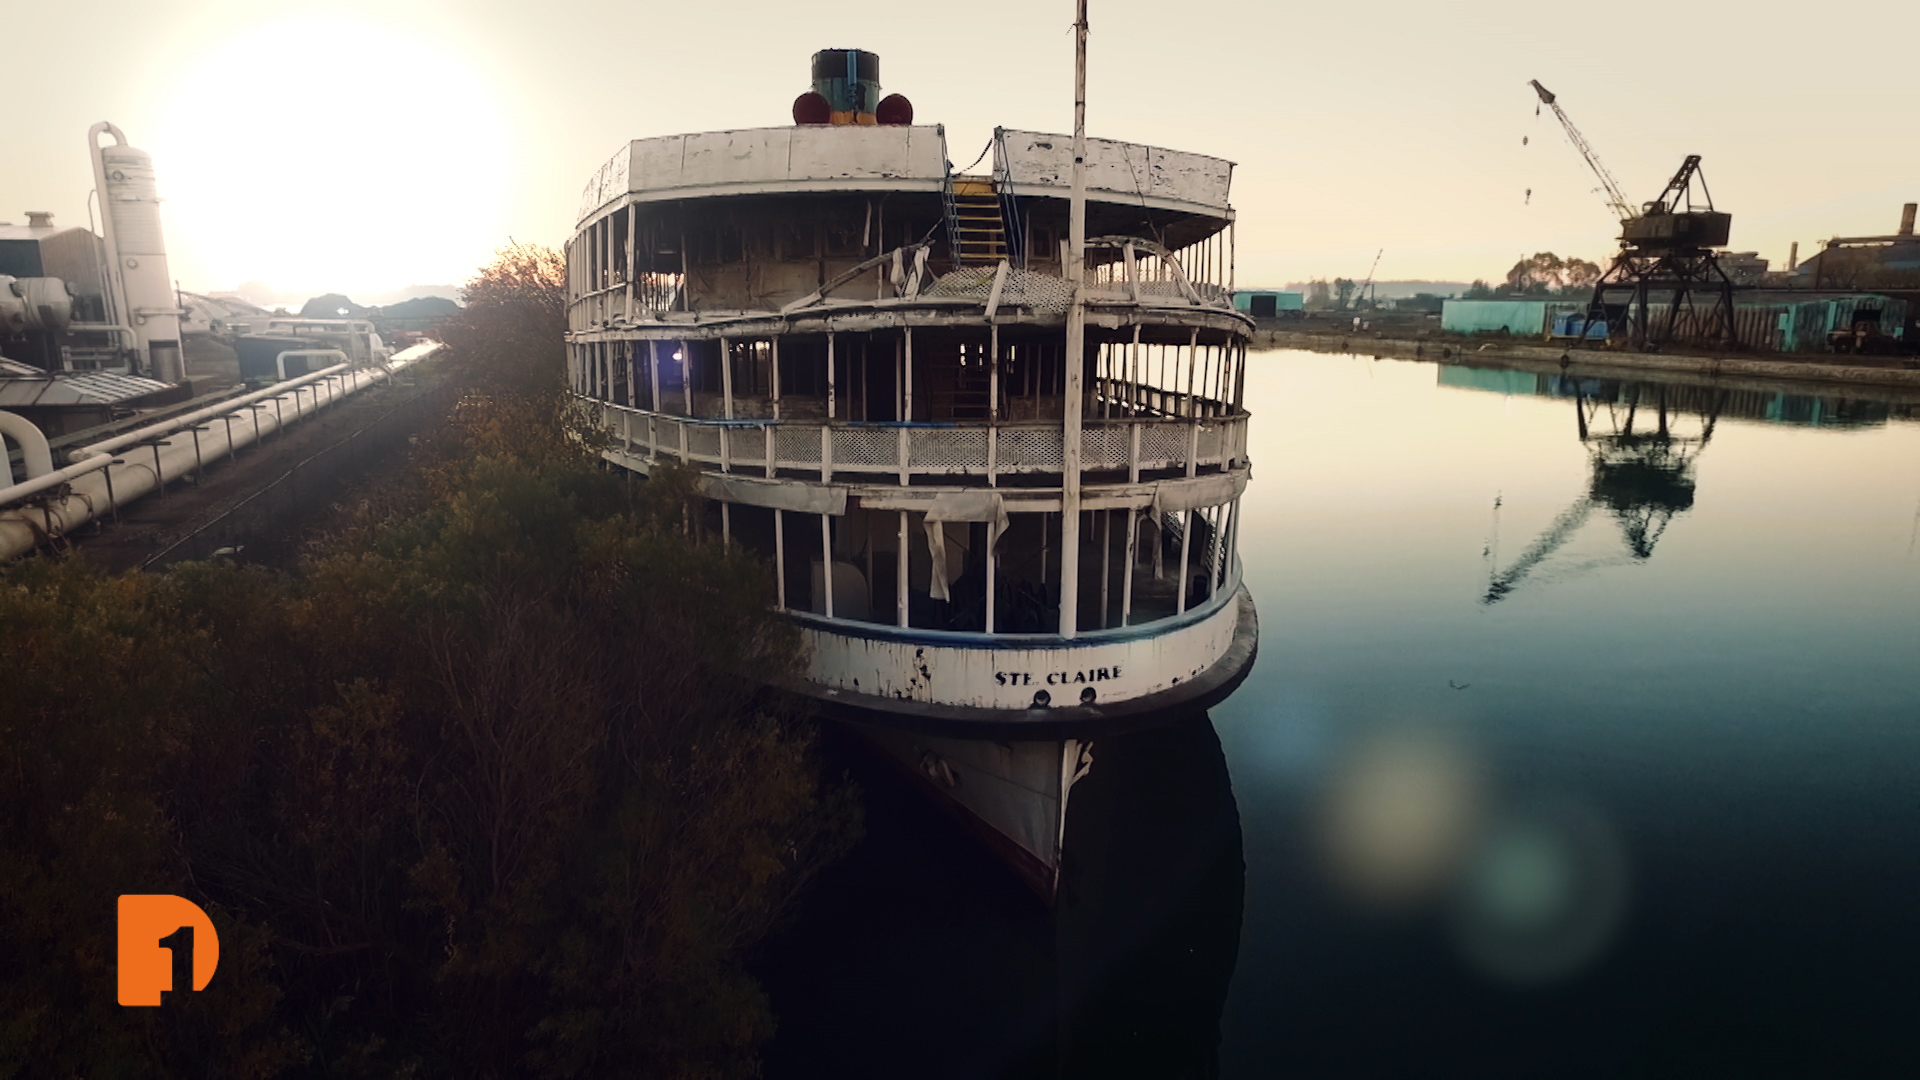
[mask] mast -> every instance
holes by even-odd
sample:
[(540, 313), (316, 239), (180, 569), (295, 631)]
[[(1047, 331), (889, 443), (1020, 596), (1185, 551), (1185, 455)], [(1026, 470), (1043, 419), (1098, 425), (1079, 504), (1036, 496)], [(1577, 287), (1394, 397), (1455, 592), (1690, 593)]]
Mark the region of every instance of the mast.
[(1073, 161), (1071, 184), (1068, 265), (1063, 269), (1072, 294), (1066, 322), (1063, 434), (1062, 520), (1059, 634), (1070, 639), (1077, 635), (1079, 535), (1082, 441), (1082, 380), (1085, 303), (1083, 294), (1086, 230), (1085, 164), (1086, 50), (1088, 31), (1087, 0), (1077, 0)]

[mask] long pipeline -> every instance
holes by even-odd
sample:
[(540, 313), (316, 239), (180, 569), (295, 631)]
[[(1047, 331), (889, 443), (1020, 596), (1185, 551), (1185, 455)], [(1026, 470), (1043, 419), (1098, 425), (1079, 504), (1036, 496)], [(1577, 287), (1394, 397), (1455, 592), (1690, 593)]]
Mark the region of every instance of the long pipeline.
[[(445, 346), (425, 342), (396, 354), (385, 365), (354, 369), (343, 363), (76, 450), (71, 465), (0, 491), (0, 561), (12, 559), (147, 494), (171, 480), (199, 472), (210, 462), (259, 440), (410, 365), (433, 357)], [(116, 457), (115, 452), (139, 447), (149, 452)], [(19, 505), (37, 495), (45, 496), (30, 505)], [(189, 437), (162, 441), (185, 431)]]

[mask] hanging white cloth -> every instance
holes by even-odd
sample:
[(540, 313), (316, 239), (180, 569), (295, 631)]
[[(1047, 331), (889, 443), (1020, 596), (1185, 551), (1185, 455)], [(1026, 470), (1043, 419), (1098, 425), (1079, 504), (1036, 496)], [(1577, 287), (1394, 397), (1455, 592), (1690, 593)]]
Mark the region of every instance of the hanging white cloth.
[(929, 253), (929, 248), (923, 245), (915, 249), (913, 265), (905, 290), (906, 297), (911, 298), (917, 297), (927, 274), (927, 268)]
[(948, 587), (945, 522), (988, 522), (988, 538), (987, 549), (990, 554), (1008, 527), (1009, 523), (1002, 496), (996, 492), (976, 491), (949, 492), (936, 496), (926, 514), (925, 525), (931, 559), (930, 592), (933, 599), (947, 601), (951, 599)]

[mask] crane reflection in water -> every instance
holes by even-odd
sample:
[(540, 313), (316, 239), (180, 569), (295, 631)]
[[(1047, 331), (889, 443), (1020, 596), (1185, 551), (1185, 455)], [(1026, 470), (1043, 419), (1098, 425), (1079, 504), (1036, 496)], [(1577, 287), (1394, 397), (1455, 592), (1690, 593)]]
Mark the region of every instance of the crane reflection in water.
[(1573, 403), (1578, 437), (1588, 452), (1591, 475), (1588, 486), (1524, 551), (1503, 565), (1498, 544), (1501, 498), (1494, 499), (1492, 530), (1483, 553), (1488, 565), (1488, 584), (1480, 602), (1491, 606), (1512, 594), (1587, 527), (1597, 513), (1612, 518), (1620, 531), (1623, 550), (1563, 568), (1562, 574), (1648, 561), (1674, 518), (1694, 506), (1697, 462), (1722, 419), (1816, 427), (1857, 427), (1887, 423), (1897, 408), (1904, 413), (1911, 408), (1871, 399), (1826, 397), (1760, 388), (1675, 381), (1626, 381), (1554, 373), (1441, 365), (1437, 382), (1450, 388), (1568, 399)]
[(1514, 592), (1534, 570), (1579, 533), (1597, 509), (1611, 514), (1621, 529), (1627, 555), (1587, 564), (1586, 568), (1647, 560), (1674, 517), (1693, 506), (1696, 459), (1710, 442), (1726, 399), (1726, 391), (1669, 392), (1687, 388), (1630, 384), (1617, 396), (1602, 396), (1597, 388), (1574, 383), (1572, 398), (1580, 441), (1588, 448), (1591, 473), (1588, 489), (1559, 515), (1547, 529), (1505, 569), (1498, 567), (1495, 541), (1488, 544), (1490, 580), (1482, 602), (1491, 606)]

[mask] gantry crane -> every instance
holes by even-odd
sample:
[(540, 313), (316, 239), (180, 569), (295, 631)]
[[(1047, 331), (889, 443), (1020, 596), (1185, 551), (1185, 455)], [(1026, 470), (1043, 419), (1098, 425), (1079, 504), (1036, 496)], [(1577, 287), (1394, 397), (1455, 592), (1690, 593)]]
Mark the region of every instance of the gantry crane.
[[(1658, 198), (1635, 209), (1594, 149), (1558, 104), (1556, 96), (1536, 80), (1529, 80), (1541, 103), (1551, 109), (1571, 142), (1600, 181), (1605, 200), (1621, 222), (1620, 251), (1596, 284), (1586, 319), (1606, 323), (1609, 344), (1629, 340), (1640, 350), (1651, 342), (1676, 341), (1732, 347), (1738, 344), (1732, 280), (1718, 264), (1715, 248), (1726, 245), (1730, 232), (1730, 215), (1714, 209), (1699, 166), (1700, 155), (1688, 155)], [(1666, 310), (1656, 329), (1652, 292), (1666, 293)], [(1693, 301), (1696, 293), (1712, 296), (1711, 306), (1703, 307)], [(1694, 202), (1693, 184), (1698, 183), (1702, 200)], [(1584, 324), (1574, 340), (1586, 341)]]

